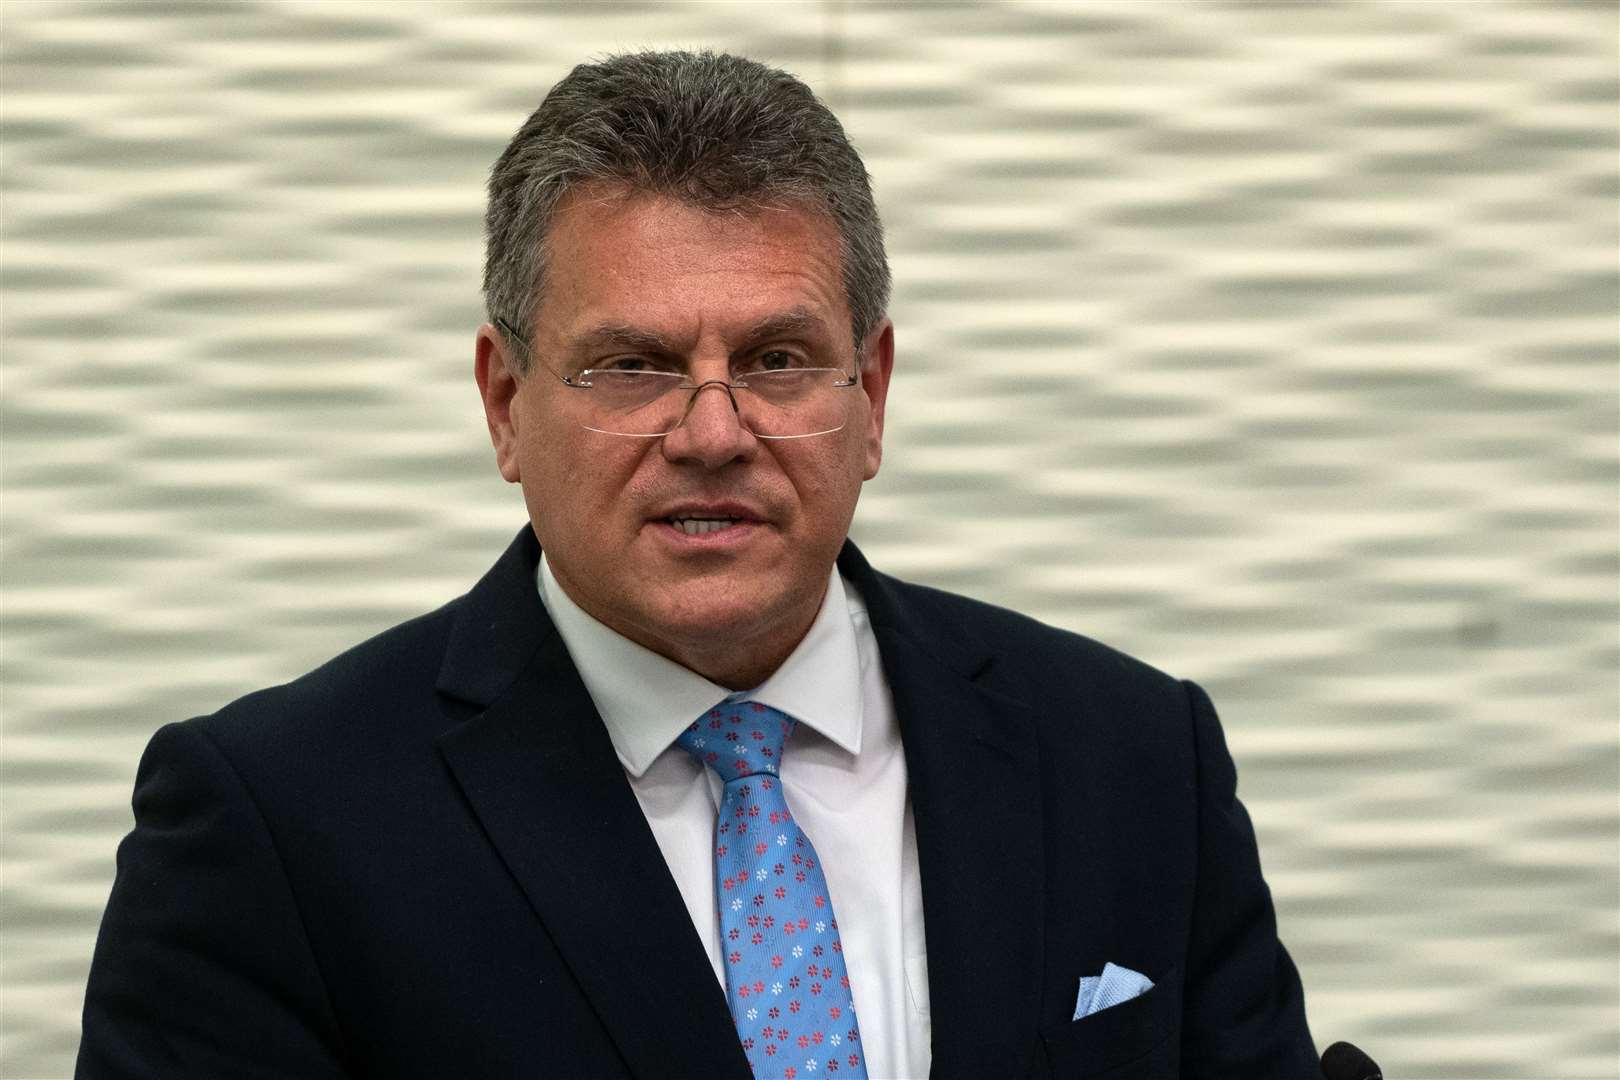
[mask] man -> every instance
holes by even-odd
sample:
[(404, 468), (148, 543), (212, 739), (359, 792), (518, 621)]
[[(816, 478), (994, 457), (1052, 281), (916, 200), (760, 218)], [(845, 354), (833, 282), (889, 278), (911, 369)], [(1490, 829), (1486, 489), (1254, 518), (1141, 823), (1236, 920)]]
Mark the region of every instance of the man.
[(575, 68), (515, 136), (490, 179), (486, 291), (490, 320), (477, 334), (475, 370), (501, 475), (522, 486), (531, 524), (468, 595), (356, 648), (301, 679), (157, 733), (146, 755), (86, 998), (82, 1077), (1008, 1077), (1043, 1076), (1298, 1078), (1316, 1073), (1296, 972), (1281, 944), (1218, 722), (1204, 693), (1101, 646), (1004, 611), (879, 575), (845, 539), (862, 483), (877, 473), (894, 344), (883, 243), (864, 168), (832, 115), (793, 77), (735, 57), (648, 52)]

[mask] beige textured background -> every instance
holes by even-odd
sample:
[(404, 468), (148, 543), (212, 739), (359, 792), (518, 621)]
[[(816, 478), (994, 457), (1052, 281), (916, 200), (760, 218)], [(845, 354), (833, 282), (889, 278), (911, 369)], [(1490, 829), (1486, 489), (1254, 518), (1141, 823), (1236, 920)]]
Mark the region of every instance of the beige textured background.
[(1017, 3), (977, 6), (891, 4), (7, 3), (0, 6), (3, 41), (3, 877), (3, 1075), (68, 1075), (85, 973), (139, 754), (152, 729), (288, 676), (469, 586), (522, 520), (521, 500), (494, 473), (470, 374), (486, 168), (550, 83), (587, 55), (637, 45), (725, 47), (796, 69), (834, 105), (867, 157), (890, 231), (899, 347), (887, 465), (864, 499), (855, 535), (887, 570), (1024, 609), (1206, 682), (1222, 708), (1319, 1041), (1359, 1041), (1397, 1078), (1620, 1076), (1620, 775), (1617, 771), (1617, 6), (1606, 2)]

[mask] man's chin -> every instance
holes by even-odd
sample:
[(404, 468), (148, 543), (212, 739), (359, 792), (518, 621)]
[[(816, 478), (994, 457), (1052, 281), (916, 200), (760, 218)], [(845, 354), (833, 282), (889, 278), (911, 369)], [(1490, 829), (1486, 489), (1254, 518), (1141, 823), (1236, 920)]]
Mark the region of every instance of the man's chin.
[(677, 602), (660, 608), (649, 621), (649, 627), (657, 636), (687, 649), (712, 647), (723, 641), (731, 649), (747, 649), (754, 639), (770, 635), (773, 625), (783, 621), (779, 603), (751, 602), (745, 597), (728, 597), (718, 590), (707, 592), (700, 586), (694, 589), (690, 602), (681, 602), (683, 598), (676, 596), (666, 597)]
[(755, 686), (775, 670), (805, 635), (821, 607), (821, 593), (796, 595), (782, 593), (779, 578), (771, 589), (745, 589), (715, 581), (699, 581), (673, 586), (661, 599), (665, 600), (643, 625), (649, 639), (640, 643), (716, 682), (741, 690), (738, 679)]

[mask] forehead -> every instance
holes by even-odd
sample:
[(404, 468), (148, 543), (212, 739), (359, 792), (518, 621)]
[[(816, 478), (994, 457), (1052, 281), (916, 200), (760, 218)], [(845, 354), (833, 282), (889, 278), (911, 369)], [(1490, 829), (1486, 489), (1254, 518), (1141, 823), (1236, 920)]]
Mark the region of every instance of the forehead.
[(692, 338), (711, 333), (725, 335), (730, 327), (752, 326), (788, 311), (831, 329), (850, 325), (842, 278), (842, 252), (837, 224), (827, 214), (801, 206), (773, 206), (741, 211), (710, 211), (667, 196), (590, 186), (568, 195), (555, 212), (547, 239), (547, 270), (535, 329), (560, 345), (602, 326), (639, 327), (666, 337)]

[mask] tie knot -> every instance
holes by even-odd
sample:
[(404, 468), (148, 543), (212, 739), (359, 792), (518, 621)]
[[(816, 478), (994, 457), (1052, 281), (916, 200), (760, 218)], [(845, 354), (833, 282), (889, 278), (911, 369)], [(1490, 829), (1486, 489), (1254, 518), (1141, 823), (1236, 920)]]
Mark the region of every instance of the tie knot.
[(723, 702), (709, 710), (677, 737), (676, 743), (697, 760), (712, 769), (727, 783), (756, 774), (777, 774), (784, 742), (796, 723), (786, 714), (756, 701)]

